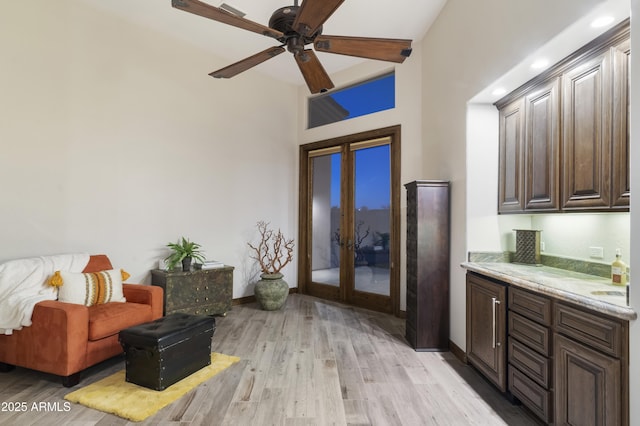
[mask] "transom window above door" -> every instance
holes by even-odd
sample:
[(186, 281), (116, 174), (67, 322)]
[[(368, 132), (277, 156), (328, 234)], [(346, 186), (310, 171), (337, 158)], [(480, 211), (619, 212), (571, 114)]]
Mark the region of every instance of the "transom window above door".
[(344, 88), (320, 95), (308, 98), (308, 125), (309, 129), (389, 109), (395, 108), (395, 71), (366, 80)]

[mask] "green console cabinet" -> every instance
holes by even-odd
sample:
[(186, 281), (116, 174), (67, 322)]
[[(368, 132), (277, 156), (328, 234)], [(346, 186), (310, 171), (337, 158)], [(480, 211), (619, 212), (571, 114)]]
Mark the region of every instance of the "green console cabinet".
[(233, 266), (225, 266), (221, 268), (189, 271), (190, 272), (174, 271), (168, 271), (157, 269), (151, 271), (152, 277), (152, 285), (162, 287), (164, 291), (164, 316), (178, 312), (199, 315), (225, 315), (231, 308), (233, 284)]

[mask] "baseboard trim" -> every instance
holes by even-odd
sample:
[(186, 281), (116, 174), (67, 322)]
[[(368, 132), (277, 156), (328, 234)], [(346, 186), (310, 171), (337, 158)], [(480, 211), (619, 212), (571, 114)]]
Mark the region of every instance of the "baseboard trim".
[[(232, 299), (232, 306), (247, 304), (253, 303), (257, 302), (254, 295), (244, 297)], [(298, 293), (298, 288), (290, 288), (289, 290), (289, 294), (293, 294)]]
[(255, 297), (256, 296), (250, 295), (252, 296), (247, 296), (245, 297), (232, 299), (232, 306), (247, 304), (256, 302)]
[(450, 348), (450, 352), (463, 363), (467, 364), (467, 361), (466, 352), (464, 351), (453, 342), (450, 339), (449, 344)]

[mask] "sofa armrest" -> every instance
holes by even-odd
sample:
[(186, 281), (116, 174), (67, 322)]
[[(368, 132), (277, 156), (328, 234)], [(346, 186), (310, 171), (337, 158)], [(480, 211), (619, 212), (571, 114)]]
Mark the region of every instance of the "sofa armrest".
[(163, 290), (161, 287), (149, 285), (135, 284), (123, 284), (123, 292), (127, 302), (137, 303), (150, 305), (152, 309), (152, 319), (157, 319), (163, 316), (164, 305)]
[(89, 317), (87, 306), (53, 301), (43, 301), (36, 304), (31, 317), (32, 325), (15, 331), (11, 336), (2, 336), (8, 339), (7, 344), (11, 349), (2, 354), (3, 362), (63, 376), (67, 376), (81, 370), (85, 367)]

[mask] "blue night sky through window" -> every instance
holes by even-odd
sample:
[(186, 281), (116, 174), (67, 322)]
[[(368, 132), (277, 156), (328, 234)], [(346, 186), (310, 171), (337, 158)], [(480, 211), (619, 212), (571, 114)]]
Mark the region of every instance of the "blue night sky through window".
[(344, 119), (348, 119), (384, 110), (395, 108), (395, 74), (391, 74), (361, 84), (337, 91), (330, 96), (346, 110), (350, 113)]
[(395, 72), (384, 75), (372, 78), (359, 83), (318, 96), (308, 98), (308, 129), (358, 117), (395, 108)]
[(370, 148), (368, 148), (356, 151), (355, 166), (355, 183), (356, 187), (355, 196), (355, 205), (356, 209), (366, 207), (373, 209), (387, 208), (390, 204), (390, 149), (389, 144)]
[[(369, 209), (374, 209), (387, 208), (390, 204), (390, 148), (388, 144), (376, 147), (368, 148), (355, 151), (355, 179), (356, 185), (355, 198), (355, 207), (358, 209), (365, 207)], [(331, 206), (340, 206), (340, 187), (341, 155), (337, 153), (331, 156), (332, 165), (331, 188)]]

